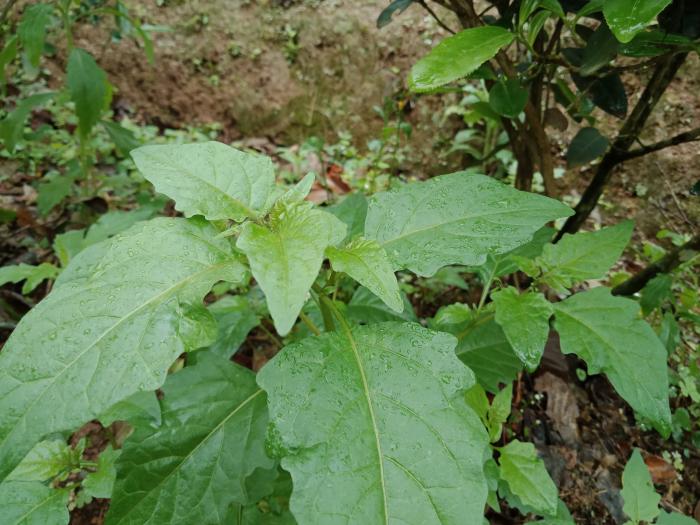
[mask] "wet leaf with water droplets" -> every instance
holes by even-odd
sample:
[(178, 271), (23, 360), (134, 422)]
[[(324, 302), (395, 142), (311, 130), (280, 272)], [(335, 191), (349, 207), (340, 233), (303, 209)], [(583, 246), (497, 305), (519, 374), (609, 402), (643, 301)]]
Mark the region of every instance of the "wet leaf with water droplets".
[(418, 525), (445, 524), (476, 525), (481, 523), (487, 490), (483, 469), (488, 437), (478, 417), (466, 403), (462, 392), (474, 384), (473, 374), (455, 358), (454, 351), (455, 340), (451, 335), (428, 330), (415, 323), (381, 323), (329, 333), (288, 346), (262, 369), (257, 381), (268, 394), (270, 414), (286, 450), (281, 466), (292, 473), (294, 488), (290, 506), (299, 523), (324, 524), (341, 520), (350, 523), (401, 523)]
[(3, 525), (42, 525), (46, 524), (57, 525), (68, 524), (69, 516), (67, 505), (70, 493), (69, 489), (54, 489), (39, 482), (4, 481), (0, 486), (0, 511)]
[(138, 426), (126, 442), (117, 464), (117, 476), (106, 524), (135, 524), (152, 523), (163, 524), (220, 523), (230, 504), (248, 502), (245, 480), (256, 468), (271, 469), (275, 463), (265, 455), (264, 440), (268, 421), (265, 394), (256, 386), (254, 373), (205, 350), (197, 353), (196, 364), (170, 376), (163, 387), (162, 423), (158, 428), (147, 425)]
[(176, 357), (186, 349), (179, 332), (181, 320), (188, 305), (198, 303), (218, 280), (240, 281), (246, 269), (232, 253), (227, 240), (216, 238), (217, 230), (201, 221), (160, 218), (138, 224), (108, 240), (92, 246), (76, 256), (56, 281), (53, 291), (23, 318), (0, 354), (0, 478), (4, 478), (35, 443), (47, 434), (69, 430), (99, 415), (112, 405), (140, 390), (154, 390), (163, 383), (168, 368)]
[(514, 189), (490, 177), (460, 172), (433, 178), (423, 182), (411, 183), (394, 190), (377, 194), (371, 197), (365, 226), (365, 237), (376, 240), (384, 247), (394, 264), (394, 269), (408, 269), (422, 276), (431, 276), (441, 267), (453, 264), (476, 266), (485, 263), (487, 255), (505, 253), (527, 242), (547, 222), (574, 213), (569, 207), (553, 199)]
[(248, 257), (253, 275), (265, 294), (268, 307), (278, 333), (285, 335), (291, 330), (302, 307), (306, 301), (309, 290), (317, 276), (324, 258), (324, 251), (327, 247), (340, 242), (346, 235), (346, 226), (333, 215), (315, 208), (308, 202), (287, 203), (279, 202), (271, 212), (268, 224), (262, 225), (249, 222), (244, 224), (237, 245)]
[(177, 209), (183, 212), (186, 217), (201, 215), (211, 220), (230, 219), (241, 221), (248, 217), (256, 217), (265, 206), (274, 184), (274, 169), (270, 158), (240, 151), (221, 143), (213, 141), (199, 144), (145, 146), (130, 152), (137, 166), (147, 180), (154, 184), (156, 190), (175, 200)]
[(586, 362), (590, 374), (605, 373), (621, 397), (627, 401), (634, 410), (649, 420), (660, 433), (666, 436), (670, 433), (671, 421), (668, 393), (667, 356), (665, 348), (651, 327), (639, 317), (639, 305), (633, 300), (612, 296), (607, 288), (599, 287), (572, 296), (562, 302), (554, 304), (555, 312), (555, 328), (560, 336), (562, 352), (566, 354), (574, 353)]

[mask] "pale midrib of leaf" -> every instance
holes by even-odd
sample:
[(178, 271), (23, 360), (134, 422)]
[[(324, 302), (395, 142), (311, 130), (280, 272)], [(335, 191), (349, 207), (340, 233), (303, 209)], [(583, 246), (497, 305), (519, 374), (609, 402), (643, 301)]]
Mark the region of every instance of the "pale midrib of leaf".
[[(57, 382), (59, 378), (89, 351), (97, 345), (110, 333), (124, 322), (152, 304), (183, 287), (193, 280), (199, 278), (208, 273), (222, 268), (230, 264), (232, 261), (226, 261), (216, 265), (207, 267), (206, 269), (190, 276), (176, 283), (129, 312), (113, 325), (106, 330), (93, 342), (83, 350), (79, 352), (75, 358), (63, 367), (60, 373), (52, 377), (40, 394), (27, 406), (22, 415), (13, 425), (12, 430), (10, 430), (0, 442), (0, 448), (4, 445), (7, 440), (13, 433), (14, 429), (20, 421), (24, 420), (33, 408), (44, 396), (49, 389)], [(149, 370), (153, 375), (153, 370)]]
[[(602, 336), (588, 324), (579, 318), (557, 309), (555, 312), (555, 317), (562, 314), (583, 326), (591, 332), (598, 340), (602, 342), (604, 347), (608, 349), (617, 359), (622, 360), (619, 353), (612, 345), (608, 343), (604, 337)], [(634, 381), (638, 385), (643, 389), (648, 396), (650, 400), (656, 399), (647, 388), (646, 380)], [(605, 368), (612, 367), (610, 361), (608, 361)], [(586, 343), (586, 348), (590, 351), (590, 347)]]
[(217, 432), (235, 415), (242, 409), (251, 402), (259, 395), (263, 393), (263, 389), (259, 389), (243, 401), (214, 427), (211, 431), (207, 433), (193, 449), (184, 456), (182, 460), (175, 465), (172, 470), (147, 492), (137, 501), (133, 502), (131, 509), (125, 514), (124, 514), (116, 524), (123, 522), (133, 511), (137, 510), (138, 506), (145, 498), (156, 490), (164, 483), (186, 463), (197, 451), (205, 443)]
[(360, 373), (362, 383), (363, 391), (367, 404), (372, 424), (372, 428), (375, 440), (378, 459), (379, 469), (380, 485), (382, 490), (384, 518), (384, 524), (389, 525), (389, 520), (388, 505), (383, 462), (384, 460), (374, 408), (371, 397), (368, 383), (363, 364), (350, 328), (346, 321), (341, 316), (337, 316), (339, 321), (347, 338), (351, 348)]
[[(405, 225), (400, 235), (391, 239), (379, 243), (383, 246), (387, 246), (411, 236), (423, 233), (427, 231), (438, 229), (448, 225), (472, 219), (478, 219), (493, 216), (512, 214), (519, 210), (505, 209), (496, 212), (488, 213), (481, 213), (477, 215), (468, 215), (454, 219), (445, 222), (441, 222), (407, 232), (408, 233), (403, 233), (408, 226), (409, 225)], [(482, 238), (492, 238), (493, 234), (482, 235), (478, 236), (470, 232), (469, 236), (473, 238), (475, 237)], [(527, 210), (531, 212), (536, 210)]]
[[(246, 205), (223, 190), (210, 182), (196, 175), (190, 171), (179, 166), (172, 166), (164, 162), (151, 158), (152, 162), (165, 166), (168, 170), (183, 171), (187, 175), (203, 183), (214, 190), (215, 192), (223, 194), (229, 201), (244, 211), (246, 215), (253, 218), (257, 217), (257, 213), (251, 209)], [(252, 188), (249, 183), (249, 192), (252, 196)], [(214, 169), (215, 181), (216, 179), (216, 170)]]

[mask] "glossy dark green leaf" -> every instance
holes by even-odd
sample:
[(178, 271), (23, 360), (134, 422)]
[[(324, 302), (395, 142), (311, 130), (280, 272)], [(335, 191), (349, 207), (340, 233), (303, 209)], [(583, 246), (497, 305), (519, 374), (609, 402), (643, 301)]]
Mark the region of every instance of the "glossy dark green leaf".
[(53, 5), (42, 3), (39, 3), (27, 6), (17, 27), (17, 32), (24, 51), (27, 62), (34, 68), (38, 68), (44, 47), (47, 27), (50, 22), (53, 9)]
[(580, 74), (584, 76), (590, 75), (610, 63), (617, 55), (619, 43), (606, 24), (602, 23), (588, 40), (583, 52), (582, 60), (580, 68)]
[(491, 294), (495, 307), (495, 320), (501, 327), (514, 352), (530, 370), (534, 370), (540, 362), (549, 334), (549, 319), (553, 313), (552, 306), (541, 293), (530, 292), (520, 293), (514, 287), (509, 287)]
[(488, 254), (498, 254), (507, 252), (527, 242), (537, 230), (550, 220), (570, 215), (572, 210), (558, 201), (527, 192), (518, 191), (490, 177), (459, 172), (405, 185), (390, 191), (371, 196), (365, 228), (365, 237), (376, 240), (384, 247), (394, 264), (394, 269), (408, 269), (422, 276), (431, 276), (441, 267), (455, 264), (477, 266), (485, 262)]
[(416, 92), (430, 91), (443, 85), (468, 75), (474, 71), (485, 62), (494, 57), (499, 50), (511, 43), (514, 38), (514, 34), (504, 28), (495, 26), (483, 26), (464, 30), (454, 35), (446, 38), (415, 64), (410, 73), (408, 81), (410, 89)]
[(66, 489), (53, 489), (39, 482), (5, 481), (0, 486), (0, 513), (3, 525), (67, 525), (69, 521), (69, 515), (67, 507), (70, 491)]
[(395, 15), (401, 14), (404, 11), (415, 1), (413, 0), (393, 0), (380, 14), (377, 19), (376, 24), (377, 28), (381, 29), (390, 23)]
[(664, 8), (670, 4), (672, 0), (606, 0), (603, 3), (603, 13), (608, 24), (618, 40), (624, 43), (629, 42), (638, 33), (643, 30), (655, 20), (657, 16)]
[(69, 56), (66, 77), (66, 83), (78, 117), (78, 127), (81, 137), (86, 138), (94, 126), (99, 120), (104, 110), (109, 104), (111, 97), (111, 87), (107, 79), (106, 74), (97, 64), (92, 56), (84, 50), (75, 47)]
[(144, 146), (135, 150), (131, 154), (139, 170), (155, 186), (156, 190), (175, 200), (176, 208), (187, 216), (202, 215), (209, 220), (232, 219), (240, 222), (248, 217), (255, 218), (265, 209), (274, 184), (274, 169), (270, 159), (261, 155), (246, 153), (214, 141), (197, 144)]
[(621, 397), (627, 401), (634, 410), (652, 422), (655, 428), (663, 435), (668, 436), (671, 428), (671, 417), (668, 395), (668, 376), (665, 349), (651, 327), (639, 317), (639, 305), (633, 300), (612, 296), (607, 288), (599, 287), (571, 296), (562, 302), (554, 304), (555, 312), (555, 328), (560, 336), (562, 352), (566, 354), (575, 353), (587, 363), (589, 375), (604, 372)]
[(346, 226), (333, 215), (313, 207), (310, 201), (292, 204), (280, 203), (271, 213), (266, 225), (262, 225), (251, 222), (245, 223), (236, 246), (243, 251), (248, 257), (253, 275), (265, 294), (268, 307), (277, 331), (282, 335), (286, 335), (294, 325), (298, 315), (307, 299), (308, 292), (316, 278), (324, 258), (324, 253), (327, 247), (338, 243), (346, 236)]
[(268, 362), (258, 375), (258, 383), (268, 392), (270, 413), (284, 454), (281, 466), (291, 472), (294, 483), (291, 508), (298, 521), (307, 524), (346, 523), (479, 524), (488, 491), (482, 468), (489, 439), (477, 416), (465, 402), (461, 392), (473, 384), (473, 374), (454, 357), (455, 338), (447, 334), (430, 331), (415, 323), (385, 323), (353, 328), (309, 338), (287, 347)]
[(653, 57), (674, 50), (688, 50), (692, 49), (694, 44), (692, 40), (686, 36), (673, 34), (660, 30), (651, 30), (638, 33), (631, 41), (625, 44), (620, 44), (619, 49), (620, 53), (626, 56), (639, 58), (644, 57)]
[(575, 74), (571, 75), (573, 81), (580, 92), (584, 93), (592, 100), (593, 104), (609, 114), (621, 119), (626, 116), (628, 108), (628, 101), (626, 91), (620, 75), (617, 73), (612, 73), (602, 77), (585, 77)]
[(672, 297), (672, 290), (673, 280), (670, 274), (660, 274), (649, 281), (641, 291), (640, 304), (645, 315), (650, 314), (654, 309), (658, 307), (668, 298)]
[(4, 478), (35, 443), (48, 434), (72, 429), (101, 414), (110, 406), (140, 390), (154, 390), (163, 383), (167, 370), (177, 356), (187, 349), (179, 334), (180, 322), (187, 305), (199, 303), (215, 282), (222, 280), (239, 282), (246, 270), (232, 253), (227, 239), (216, 239), (217, 230), (201, 222), (182, 219), (160, 218), (136, 225), (127, 231), (81, 252), (59, 276), (51, 293), (22, 319), (0, 353), (0, 478)]
[(604, 154), (608, 148), (610, 141), (595, 128), (587, 127), (580, 129), (570, 144), (566, 154), (567, 166), (571, 168), (587, 164)]
[(196, 364), (170, 377), (163, 387), (162, 424), (158, 427), (138, 427), (126, 442), (117, 463), (117, 476), (106, 524), (133, 524), (156, 523), (161, 524), (224, 523), (223, 518), (232, 502), (245, 503), (247, 499), (245, 480), (257, 468), (271, 468), (274, 464), (264, 451), (264, 439), (268, 421), (265, 395), (256, 385), (253, 373), (216, 355), (206, 353), (199, 356)]
[(495, 112), (504, 117), (514, 119), (524, 110), (528, 97), (528, 93), (527, 89), (523, 88), (517, 79), (501, 80), (494, 84), (489, 93), (489, 103), (491, 107)]

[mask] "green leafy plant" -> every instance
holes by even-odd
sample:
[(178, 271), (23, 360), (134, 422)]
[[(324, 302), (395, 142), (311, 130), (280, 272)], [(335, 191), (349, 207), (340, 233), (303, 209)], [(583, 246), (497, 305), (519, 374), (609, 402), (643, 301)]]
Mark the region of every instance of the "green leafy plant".
[[(184, 217), (148, 219), (78, 252), (59, 275), (50, 294), (21, 320), (0, 355), (0, 490), (16, 514), (63, 524), (67, 494), (101, 497), (109, 489), (111, 474), (88, 477), (79, 486), (61, 484), (62, 468), (41, 481), (14, 472), (37, 453), (33, 447), (52, 436), (69, 433), (88, 420), (127, 421), (133, 430), (115, 461), (115, 477), (107, 523), (142, 523), (247, 522), (263, 519), (325, 524), (340, 518), (351, 522), (482, 523), (485, 503), (498, 507), (497, 494), (525, 513), (552, 519), (568, 515), (533, 445), (512, 439), (502, 432), (510, 410), (511, 380), (524, 367), (533, 370), (540, 362), (552, 317), (564, 352), (578, 355), (593, 373), (605, 373), (631, 408), (665, 436), (671, 432), (665, 350), (655, 332), (639, 316), (637, 302), (614, 296), (603, 286), (572, 294), (579, 281), (603, 277), (627, 244), (633, 227), (627, 222), (595, 232), (570, 235), (554, 246), (547, 223), (570, 216), (573, 210), (553, 199), (516, 190), (484, 175), (462, 172), (404, 184), (371, 196), (364, 207), (357, 199), (321, 208), (305, 200), (314, 178), (309, 175), (293, 186), (277, 186), (271, 160), (214, 142), (196, 144), (147, 146), (132, 152), (136, 165), (157, 190), (171, 198)], [(446, 306), (423, 327), (402, 295), (395, 271), (428, 277), (453, 264), (465, 266), (484, 280), (479, 304)], [(258, 326), (283, 348), (256, 374), (229, 360), (248, 331)], [(528, 287), (506, 286), (500, 278), (519, 269), (532, 276)], [(551, 303), (544, 291), (556, 289), (567, 299)]]

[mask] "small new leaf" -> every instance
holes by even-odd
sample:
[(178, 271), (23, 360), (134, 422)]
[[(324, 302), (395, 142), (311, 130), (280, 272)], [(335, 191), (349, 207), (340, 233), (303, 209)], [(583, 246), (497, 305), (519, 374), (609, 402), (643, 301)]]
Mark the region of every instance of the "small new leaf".
[(501, 477), (508, 485), (510, 491), (526, 505), (543, 515), (556, 515), (558, 503), (558, 492), (542, 461), (538, 456), (533, 444), (514, 440), (504, 447), (499, 449), (500, 454), (499, 461), (501, 468)]
[(361, 238), (357, 238), (345, 246), (338, 248), (332, 246), (327, 249), (326, 253), (335, 271), (345, 273), (364, 286), (381, 299), (393, 310), (400, 314), (403, 310), (404, 306), (396, 278), (393, 271), (392, 266), (384, 249), (375, 241)]
[(515, 353), (530, 370), (534, 370), (540, 362), (549, 333), (549, 319), (553, 313), (553, 307), (541, 293), (527, 292), (521, 294), (512, 286), (492, 294), (492, 299), (496, 307), (495, 318), (496, 322), (500, 325)]
[(315, 208), (308, 202), (288, 203), (281, 202), (272, 210), (267, 226), (249, 222), (244, 224), (237, 245), (248, 257), (253, 275), (265, 294), (269, 310), (279, 334), (286, 335), (292, 328), (321, 267), (326, 247), (339, 243), (346, 236), (346, 226), (333, 215)]
[(650, 473), (638, 449), (635, 448), (623, 471), (621, 495), (624, 501), (623, 512), (636, 524), (642, 521), (652, 522), (659, 513), (658, 505), (661, 499), (660, 495), (655, 492)]

